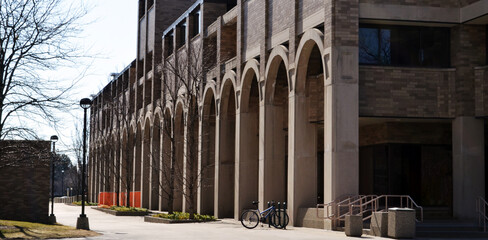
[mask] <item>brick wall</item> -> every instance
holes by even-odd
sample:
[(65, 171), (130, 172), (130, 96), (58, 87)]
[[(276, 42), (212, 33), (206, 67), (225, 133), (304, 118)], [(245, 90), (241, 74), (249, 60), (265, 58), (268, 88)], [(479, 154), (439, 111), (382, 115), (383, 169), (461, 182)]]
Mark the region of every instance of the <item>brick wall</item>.
[(452, 141), (451, 123), (443, 123), (435, 122), (437, 123), (414, 122), (386, 122), (382, 123), (363, 126), (359, 127), (359, 138), (360, 146), (364, 146), (388, 143), (420, 144), (429, 144), (450, 145)]
[(269, 0), (268, 7), (269, 7), (268, 14), (268, 35), (270, 36), (278, 33), (288, 28), (288, 22), (290, 21), (288, 18), (293, 11), (295, 6), (291, 0), (289, 3), (283, 4), (283, 0)]
[(481, 0), (360, 0), (360, 3), (386, 4), (402, 5), (417, 6), (443, 7), (462, 7)]
[(454, 113), (454, 106), (453, 99), (455, 79), (455, 71), (451, 69), (433, 69), (411, 68), (380, 67), (370, 66), (360, 66), (359, 75), (359, 112), (360, 116), (420, 117), (453, 117)]
[(486, 67), (480, 67), (476, 69), (475, 70), (475, 87), (476, 85), (475, 92), (475, 112), (476, 116), (488, 116), (488, 67), (484, 66)]
[(50, 188), (50, 141), (0, 141), (0, 219), (48, 223)]
[(298, 0), (298, 20), (300, 21), (316, 12), (324, 7), (324, 0)]
[(474, 115), (475, 111), (474, 88), (475, 90), (474, 67), (482, 66), (486, 64), (485, 51), (485, 26), (461, 25), (451, 28), (451, 65), (456, 68), (456, 116), (470, 116)]
[(263, 39), (261, 28), (262, 30), (264, 28), (265, 20), (265, 16), (264, 12), (265, 8), (265, 1), (261, 0), (249, 0), (243, 3), (243, 42), (244, 52), (248, 49), (259, 45), (261, 39)]

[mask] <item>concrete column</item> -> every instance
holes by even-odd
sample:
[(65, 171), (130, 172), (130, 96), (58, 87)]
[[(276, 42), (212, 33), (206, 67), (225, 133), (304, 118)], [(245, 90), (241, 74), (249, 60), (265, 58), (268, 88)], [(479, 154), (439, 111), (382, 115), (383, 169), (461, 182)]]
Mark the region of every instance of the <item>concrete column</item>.
[(150, 184), (149, 183), (150, 176), (151, 142), (150, 124), (147, 122), (144, 131), (142, 135), (141, 143), (142, 142), (140, 159), (141, 163), (140, 168), (141, 173), (140, 177), (141, 177), (140, 183), (141, 199), (141, 207), (145, 208), (149, 208)]
[(182, 200), (181, 198), (182, 204), (182, 212), (188, 212), (187, 205), (186, 196), (187, 192), (186, 181), (187, 176), (188, 154), (188, 134), (187, 119), (185, 118), (185, 114), (183, 113), (184, 120), (183, 121), (183, 127), (184, 131), (183, 136), (183, 166), (182, 164), (183, 170), (181, 187), (182, 191)]
[(484, 138), (484, 120), (472, 117), (457, 117), (452, 124), (452, 139), (453, 161), (453, 218), (474, 220), (477, 216), (475, 210), (475, 199), (479, 196), (485, 195)]
[(264, 172), (265, 168), (265, 149), (266, 145), (265, 136), (266, 135), (265, 128), (265, 114), (266, 110), (264, 101), (260, 101), (259, 106), (259, 147), (258, 180), (258, 194), (259, 208), (264, 210), (265, 202), (265, 194), (264, 196), (265, 188), (265, 182), (264, 178), (265, 176)]
[(248, 209), (253, 208), (252, 201), (258, 200), (258, 175), (259, 155), (258, 144), (255, 143), (259, 141), (258, 134), (259, 121), (254, 120), (259, 116), (255, 116), (259, 113), (243, 112), (239, 109), (236, 116), (236, 142), (235, 153), (236, 157), (235, 174), (235, 191), (234, 218), (239, 219), (242, 209)]
[(198, 184), (197, 193), (196, 199), (197, 197), (197, 202), (196, 209), (197, 213), (201, 214), (202, 202), (202, 184), (203, 186), (202, 179), (202, 147), (203, 121), (203, 113), (200, 113), (198, 131), (198, 160), (197, 173), (198, 181), (197, 179)]
[(316, 126), (308, 121), (308, 113), (307, 100), (306, 96), (297, 94), (294, 91), (289, 98), (289, 137), (288, 182), (288, 199), (289, 213), (291, 224), (295, 224), (297, 213), (299, 208), (304, 207), (315, 207), (317, 199), (316, 188), (317, 190), (317, 178), (316, 167), (317, 163), (316, 156), (316, 146), (317, 142), (316, 137)]
[[(219, 166), (220, 158), (220, 137), (221, 139), (220, 132), (220, 112), (219, 110), (216, 114), (216, 124), (215, 143), (216, 141), (215, 148), (215, 175), (214, 180), (215, 178), (214, 189), (214, 216), (218, 217), (219, 215), (219, 184), (220, 170)], [(215, 108), (220, 109), (220, 108), (218, 100)]]

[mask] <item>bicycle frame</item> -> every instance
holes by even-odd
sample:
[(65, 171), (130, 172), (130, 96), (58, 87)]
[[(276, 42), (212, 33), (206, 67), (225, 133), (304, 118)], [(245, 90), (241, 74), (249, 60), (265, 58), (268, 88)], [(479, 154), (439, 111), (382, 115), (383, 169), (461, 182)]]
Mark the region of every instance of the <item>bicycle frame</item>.
[[(270, 207), (261, 212), (259, 209), (260, 208), (257, 208), (257, 212), (259, 213), (260, 218), (264, 218), (263, 217), (267, 219), (269, 215), (270, 215), (273, 209), (275, 209), (275, 206), (270, 206)], [(265, 215), (263, 214), (268, 213)]]

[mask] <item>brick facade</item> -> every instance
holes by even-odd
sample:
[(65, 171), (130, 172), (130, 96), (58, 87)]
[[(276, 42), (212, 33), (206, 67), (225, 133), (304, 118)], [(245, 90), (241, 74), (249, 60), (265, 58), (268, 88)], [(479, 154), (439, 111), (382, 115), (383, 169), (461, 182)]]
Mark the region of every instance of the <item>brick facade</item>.
[(380, 67), (372, 66), (361, 66), (359, 72), (359, 112), (360, 116), (369, 117), (375, 116), (380, 117), (407, 117), (430, 118), (450, 118), (455, 116), (455, 103), (454, 99), (456, 86), (454, 69), (434, 69), (412, 68)]
[(46, 223), (48, 223), (50, 187), (50, 141), (0, 141), (0, 219)]
[[(178, 139), (182, 140), (189, 127), (184, 122), (188, 112), (185, 108), (186, 93), (175, 84), (176, 75), (168, 71), (162, 77), (156, 66), (163, 64), (183, 66), (190, 50), (202, 47), (202, 56), (198, 56), (204, 70), (203, 91), (198, 93), (199, 126), (198, 131), (199, 161), (216, 168), (205, 173), (212, 182), (198, 190), (197, 209), (221, 217), (238, 217), (253, 199), (263, 202), (279, 199), (290, 203), (289, 213), (293, 224), (298, 222), (299, 209), (315, 207), (319, 200), (331, 202), (342, 196), (359, 193), (360, 162), (359, 147), (386, 144), (424, 145), (422, 151), (438, 144), (454, 150), (444, 151), (442, 163), (463, 164), (470, 161), (480, 161), (482, 155), (479, 151), (474, 159), (461, 150), (481, 141), (459, 141), (482, 126), (476, 117), (488, 116), (488, 88), (484, 82), (488, 75), (486, 68), (486, 26), (461, 21), (455, 13), (478, 1), (432, 0), (239, 0), (236, 5), (224, 0), (175, 1), (161, 0), (155, 2), (156, 12), (154, 30), (146, 40), (143, 32), (139, 33), (139, 44), (155, 44), (151, 62), (137, 61), (117, 77), (95, 99), (92, 109), (91, 160), (90, 191), (94, 202), (99, 192), (115, 189), (114, 180), (106, 180), (99, 175), (107, 172), (104, 154), (110, 141), (122, 141), (129, 149), (126, 157), (135, 170), (129, 174), (134, 176), (135, 182), (133, 190), (142, 192), (140, 201), (144, 207), (161, 210), (165, 208), (164, 198), (154, 199), (154, 186), (158, 173), (148, 171), (148, 152), (160, 154), (159, 147), (169, 148), (164, 136), (158, 136), (157, 126), (175, 117)], [(442, 68), (427, 68), (408, 66), (359, 65), (359, 24), (426, 26), (442, 26), (450, 29), (450, 65)], [(126, 121), (114, 127), (107, 108), (116, 96), (127, 95), (132, 108), (124, 117)], [(190, 30), (198, 8), (201, 12), (202, 31), (194, 36), (183, 36), (185, 22)], [(180, 142), (174, 150), (182, 164), (186, 162), (188, 149)], [(448, 23), (433, 21), (431, 16), (422, 16), (429, 13), (447, 14)], [(453, 207), (459, 200), (450, 201), (453, 214), (461, 217), (462, 204)], [(451, 187), (454, 197), (466, 190), (455, 181)], [(386, 6), (392, 13), (375, 16), (375, 11)], [(165, 99), (166, 93), (179, 91), (178, 99)], [(474, 193), (482, 194), (477, 190), (461, 196), (466, 203)], [(178, 210), (186, 210), (187, 203), (177, 199)], [(322, 221), (317, 224), (332, 229), (331, 221)], [(324, 173), (316, 172), (323, 156)], [(411, 14), (402, 19), (394, 11)], [(433, 156), (426, 154), (425, 161), (431, 163)], [(457, 167), (451, 175), (459, 174), (458, 170), (468, 168)], [(94, 131), (99, 125), (103, 131)], [(324, 189), (316, 190), (320, 183)]]

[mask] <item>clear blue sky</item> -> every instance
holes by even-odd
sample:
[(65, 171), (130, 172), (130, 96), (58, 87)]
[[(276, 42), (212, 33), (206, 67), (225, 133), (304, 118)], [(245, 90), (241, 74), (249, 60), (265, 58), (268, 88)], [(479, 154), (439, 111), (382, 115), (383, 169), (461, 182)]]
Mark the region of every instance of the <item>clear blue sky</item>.
[[(125, 68), (136, 56), (137, 20), (138, 5), (136, 0), (77, 0), (85, 2), (90, 7), (90, 11), (83, 22), (88, 22), (76, 44), (85, 50), (84, 51), (95, 58), (83, 60), (80, 64), (79, 68), (74, 69), (70, 68), (59, 69), (55, 74), (65, 79), (70, 79), (77, 78), (81, 69), (87, 69), (72, 96), (75, 101), (99, 92), (110, 80), (110, 73), (119, 72)], [(57, 131), (54, 129), (41, 125), (39, 127), (39, 134), (42, 139), (49, 139), (50, 135), (57, 134), (60, 140), (56, 146), (57, 152), (66, 153), (74, 160), (74, 155), (69, 152), (75, 133), (75, 125), (81, 123), (83, 112), (81, 108), (76, 109), (70, 114), (61, 114), (62, 124)]]

